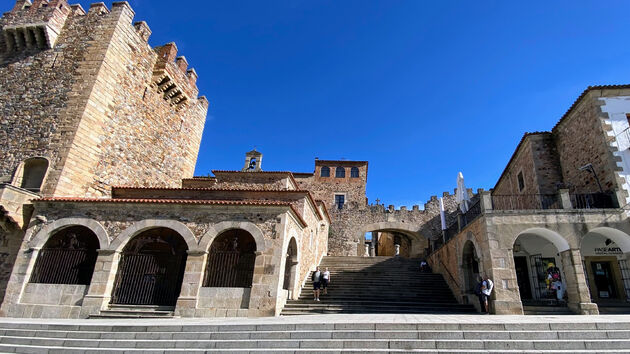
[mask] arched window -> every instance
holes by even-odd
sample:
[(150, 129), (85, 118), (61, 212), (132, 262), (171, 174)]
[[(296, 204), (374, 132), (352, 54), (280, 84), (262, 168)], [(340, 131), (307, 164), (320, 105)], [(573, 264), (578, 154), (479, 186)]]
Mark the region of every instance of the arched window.
[(224, 232), (217, 236), (211, 245), (208, 260), (204, 282), (204, 287), (227, 287), (248, 288), (252, 286), (253, 277), (256, 254), (256, 242), (252, 235), (247, 231), (240, 229), (232, 229)]
[(330, 168), (326, 166), (323, 166), (321, 169), (320, 176), (323, 177), (330, 177)]
[(83, 226), (72, 226), (61, 230), (55, 233), (46, 243), (39, 253), (30, 279), (30, 283), (65, 284), (89, 285), (91, 280), (95, 265), (97, 256), (97, 249), (99, 249), (99, 242), (97, 236), (89, 229)]
[(359, 176), (359, 169), (356, 167), (352, 167), (351, 170), (351, 178), (358, 178)]
[(49, 164), (47, 159), (42, 157), (36, 157), (34, 158), (30, 158), (24, 161), (22, 165), (18, 170), (14, 180), (14, 185), (33, 192), (39, 192), (46, 174)]
[(336, 167), (335, 173), (335, 177), (338, 178), (345, 178), (345, 168), (341, 167)]

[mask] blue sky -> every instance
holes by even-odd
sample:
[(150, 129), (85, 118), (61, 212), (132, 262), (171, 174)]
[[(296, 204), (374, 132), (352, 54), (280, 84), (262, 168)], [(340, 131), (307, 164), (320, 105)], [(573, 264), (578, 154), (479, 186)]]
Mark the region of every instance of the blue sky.
[[(462, 170), (469, 188), (492, 188), (524, 132), (550, 129), (588, 85), (629, 83), (630, 67), (628, 18), (630, 2), (559, 1), (533, 2), (485, 1), (316, 1), (189, 1), (131, 0), (137, 20), (146, 20), (153, 31), (150, 43), (156, 46), (173, 40), (199, 74), (199, 88), (211, 103), (196, 171), (200, 176), (214, 169), (240, 169), (246, 152), (255, 146), (264, 154), (263, 169), (312, 172), (314, 158), (369, 160), (368, 198), (378, 198), (387, 204), (412, 205), (455, 188), (457, 172)], [(0, 3), (0, 11), (10, 10), (13, 0)], [(90, 2), (79, 1), (87, 9)]]

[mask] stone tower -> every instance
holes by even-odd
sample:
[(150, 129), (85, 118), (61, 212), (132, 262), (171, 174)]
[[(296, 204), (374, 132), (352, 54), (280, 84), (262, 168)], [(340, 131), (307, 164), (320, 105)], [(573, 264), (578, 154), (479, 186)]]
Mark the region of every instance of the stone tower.
[(93, 3), (87, 12), (78, 5), (69, 5), (66, 0), (18, 0), (13, 9), (0, 18), (0, 165), (0, 183), (46, 196), (94, 197), (108, 196), (113, 185), (148, 185), (177, 186), (182, 178), (192, 177), (208, 107), (206, 97), (198, 97), (197, 75), (183, 56), (177, 56), (177, 48), (174, 42), (152, 49), (147, 42), (151, 31), (145, 22), (132, 23), (134, 12), (127, 2), (114, 2), (110, 10), (102, 3)]

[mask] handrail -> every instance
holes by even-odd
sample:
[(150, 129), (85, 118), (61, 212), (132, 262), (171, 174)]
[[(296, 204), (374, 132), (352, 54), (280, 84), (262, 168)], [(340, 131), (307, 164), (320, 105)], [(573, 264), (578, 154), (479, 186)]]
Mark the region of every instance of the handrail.
[(450, 278), (455, 284), (460, 291), (461, 291), (461, 287), (459, 284), (452, 275), (448, 269), (442, 261), (441, 258), (439, 261), (443, 269), (446, 270), (446, 271)]

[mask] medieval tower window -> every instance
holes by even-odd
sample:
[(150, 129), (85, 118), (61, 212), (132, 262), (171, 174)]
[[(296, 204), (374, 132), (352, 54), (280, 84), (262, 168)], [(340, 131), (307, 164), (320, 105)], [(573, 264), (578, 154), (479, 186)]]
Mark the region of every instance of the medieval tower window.
[(518, 184), (519, 192), (522, 192), (525, 187), (523, 173), (522, 171), (518, 173), (517, 178), (518, 180)]
[(345, 201), (345, 195), (341, 194), (336, 194), (335, 197), (335, 204), (338, 210), (344, 209), (343, 208)]
[(338, 178), (345, 178), (345, 168), (341, 167), (336, 167), (335, 172), (335, 177)]
[(349, 177), (354, 178), (359, 178), (359, 169), (356, 167), (352, 167), (351, 170), (351, 176)]
[(330, 168), (326, 166), (324, 166), (321, 168), (320, 175), (322, 177), (330, 177)]
[(43, 183), (49, 164), (47, 159), (42, 157), (34, 157), (24, 161), (18, 169), (15, 176), (14, 175), (13, 185), (34, 192), (39, 192)]

